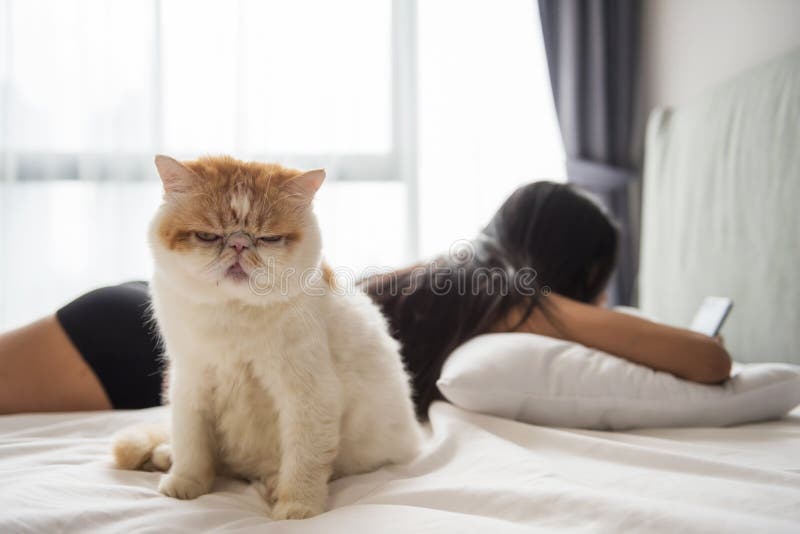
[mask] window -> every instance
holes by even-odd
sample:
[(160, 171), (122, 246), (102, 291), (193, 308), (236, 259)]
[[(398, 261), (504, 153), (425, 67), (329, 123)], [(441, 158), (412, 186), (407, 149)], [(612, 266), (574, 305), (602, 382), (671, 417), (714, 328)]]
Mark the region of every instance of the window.
[(564, 152), (556, 119), (536, 0), (426, 0), (419, 2), (418, 24), (419, 72), (419, 222), (420, 230), (419, 251), (425, 257), (447, 249), (455, 240), (472, 238), (486, 223), (505, 198), (519, 185), (541, 179), (564, 181)]
[(231, 153), (243, 158), (277, 160), (305, 168), (326, 166), (333, 180), (395, 180), (392, 96), (392, 0), (305, 0), (279, 1), (245, 0), (167, 0), (152, 2), (137, 0), (7, 1), (0, 13), (0, 24), (8, 30), (0, 38), (0, 50), (5, 62), (0, 73), (3, 90), (3, 150), (10, 158), (2, 170), (5, 180), (68, 179), (123, 180), (152, 178), (152, 153), (160, 151), (188, 158), (205, 153)]
[(144, 229), (161, 196), (151, 157), (160, 151), (182, 159), (210, 153), (229, 153), (240, 158), (278, 161), (301, 168), (326, 167), (329, 178), (316, 200), (328, 261), (359, 271), (368, 266), (398, 266), (447, 250), (452, 241), (472, 237), (515, 186), (534, 179), (563, 177), (563, 152), (556, 124), (535, 0), (63, 0), (0, 0), (0, 329), (32, 320), (92, 287), (149, 277), (151, 267)]

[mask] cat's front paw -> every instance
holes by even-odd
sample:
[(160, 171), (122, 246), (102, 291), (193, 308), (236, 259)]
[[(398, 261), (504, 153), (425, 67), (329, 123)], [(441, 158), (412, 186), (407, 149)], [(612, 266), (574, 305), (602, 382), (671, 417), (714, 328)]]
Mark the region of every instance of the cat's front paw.
[(299, 501), (288, 501), (279, 499), (272, 508), (270, 514), (271, 518), (276, 521), (285, 520), (306, 519), (318, 515), (324, 511), (324, 507), (315, 507)]
[(171, 474), (167, 474), (161, 477), (157, 491), (167, 496), (180, 499), (194, 499), (209, 492), (213, 479), (208, 481), (182, 476)]
[(262, 498), (266, 501), (268, 505), (273, 506), (277, 500), (278, 473), (273, 473), (260, 480), (253, 481), (253, 485)]

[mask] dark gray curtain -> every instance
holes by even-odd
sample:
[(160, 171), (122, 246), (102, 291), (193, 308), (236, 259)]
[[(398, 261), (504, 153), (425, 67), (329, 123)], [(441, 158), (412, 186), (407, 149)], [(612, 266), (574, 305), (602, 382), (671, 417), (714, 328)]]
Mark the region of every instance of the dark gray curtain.
[(538, 0), (550, 76), (558, 118), (567, 156), (567, 180), (595, 193), (606, 205), (620, 227), (622, 240), (618, 268), (612, 277), (609, 289), (611, 304), (631, 304), (633, 300), (637, 263), (630, 195), (631, 187), (638, 176), (635, 166), (638, 156), (639, 66), (640, 2), (636, 0)]

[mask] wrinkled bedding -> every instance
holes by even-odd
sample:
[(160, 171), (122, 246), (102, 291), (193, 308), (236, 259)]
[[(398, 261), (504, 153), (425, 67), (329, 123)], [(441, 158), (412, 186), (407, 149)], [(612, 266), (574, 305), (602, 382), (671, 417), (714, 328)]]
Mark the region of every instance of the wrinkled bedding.
[(118, 531), (184, 532), (209, 531), (324, 532), (457, 533), (554, 532), (800, 532), (800, 409), (779, 421), (729, 428), (655, 429), (617, 433), (540, 427), (467, 412), (440, 401), (432, 405), (425, 449), (414, 462), (332, 482), (328, 512), (310, 520), (271, 522), (256, 489), (244, 482), (218, 478), (211, 494), (186, 502), (165, 498), (155, 491), (159, 474), (114, 470), (108, 451), (110, 434), (128, 424), (165, 418), (166, 409), (70, 414), (0, 416), (0, 532)]

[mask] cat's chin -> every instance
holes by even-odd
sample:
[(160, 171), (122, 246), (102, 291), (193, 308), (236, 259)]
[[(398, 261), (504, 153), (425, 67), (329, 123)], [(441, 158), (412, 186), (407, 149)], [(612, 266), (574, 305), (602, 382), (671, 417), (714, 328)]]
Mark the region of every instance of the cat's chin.
[(209, 289), (216, 293), (218, 297), (229, 302), (234, 301), (244, 305), (262, 307), (287, 302), (295, 295), (291, 292), (281, 291), (279, 287), (265, 288), (253, 283), (249, 275), (243, 271), (234, 270), (233, 272), (227, 272), (215, 287)]

